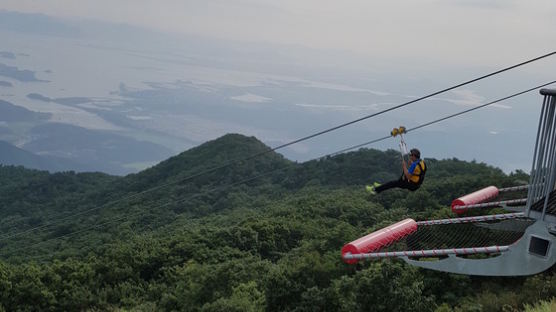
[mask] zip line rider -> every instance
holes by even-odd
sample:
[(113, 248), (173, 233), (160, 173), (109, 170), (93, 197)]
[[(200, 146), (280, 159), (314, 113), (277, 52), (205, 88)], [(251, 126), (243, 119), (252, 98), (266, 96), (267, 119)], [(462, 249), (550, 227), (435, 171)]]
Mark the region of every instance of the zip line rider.
[(403, 157), (403, 152), (402, 155), (402, 165), (403, 173), (399, 179), (382, 184), (375, 182), (372, 186), (366, 185), (366, 191), (373, 195), (392, 188), (398, 188), (407, 189), (411, 191), (416, 191), (421, 185), (424, 179), (426, 171), (426, 166), (423, 160), (420, 159), (420, 151), (416, 148), (410, 149), (410, 162), (406, 163)]

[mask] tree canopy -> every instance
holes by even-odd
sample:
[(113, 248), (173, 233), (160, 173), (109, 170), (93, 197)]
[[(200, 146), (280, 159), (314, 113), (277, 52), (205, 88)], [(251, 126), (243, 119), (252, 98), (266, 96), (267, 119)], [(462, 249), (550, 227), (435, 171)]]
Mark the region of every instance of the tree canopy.
[(504, 311), (523, 308), (551, 298), (556, 292), (556, 278), (553, 270), (531, 277), (509, 278), (478, 278), (417, 269), (397, 260), (370, 261), (348, 266), (340, 260), (340, 249), (344, 244), (370, 231), (409, 217), (420, 219), (452, 215), (448, 207), (452, 199), (487, 185), (511, 186), (529, 178), (521, 170), (510, 174), (485, 164), (454, 159), (426, 159), (429, 167), (424, 185), (415, 194), (396, 189), (370, 198), (364, 191), (363, 184), (399, 177), (400, 172), (398, 152), (367, 149), (303, 163), (292, 162), (275, 153), (255, 138), (230, 134), (180, 154), (138, 174), (116, 177), (98, 173), (50, 173), (11, 166), (0, 167), (0, 311), (67, 310), (214, 311)]

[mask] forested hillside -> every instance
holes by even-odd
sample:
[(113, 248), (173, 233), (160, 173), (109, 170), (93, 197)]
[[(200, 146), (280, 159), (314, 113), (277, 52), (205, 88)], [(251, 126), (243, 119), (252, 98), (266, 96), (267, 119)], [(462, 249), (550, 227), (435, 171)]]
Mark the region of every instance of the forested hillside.
[(553, 269), (537, 276), (514, 278), (492, 278), (461, 276), (418, 269), (397, 260), (370, 261), (348, 266), (341, 261), (340, 250), (344, 244), (368, 232), (408, 217), (418, 220), (452, 216), (448, 206), (452, 199), (486, 185), (506, 186), (527, 183), (527, 174), (518, 171), (509, 175), (485, 164), (452, 159), (444, 160), (427, 159), (427, 177), (421, 189), (413, 193), (396, 189), (371, 198), (364, 191), (363, 184), (397, 178), (401, 172), (398, 152), (367, 149), (304, 163), (290, 162), (254, 138), (231, 134), (182, 153), (138, 174), (117, 177), (96, 173), (50, 173), (8, 166), (0, 167), (0, 311), (86, 311), (109, 310), (161, 311), (513, 311), (556, 295), (556, 277)]

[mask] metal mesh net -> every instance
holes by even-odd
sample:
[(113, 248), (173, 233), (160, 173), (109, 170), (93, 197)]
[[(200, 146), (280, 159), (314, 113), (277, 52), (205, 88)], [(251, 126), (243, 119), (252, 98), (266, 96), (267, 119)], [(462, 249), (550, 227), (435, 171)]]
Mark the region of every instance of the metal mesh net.
[(431, 221), (425, 222), (420, 222), (417, 231), (377, 251), (378, 252), (412, 251), (446, 249), (452, 249), (495, 246), (505, 246), (510, 245), (518, 241), (523, 235), (528, 226), (534, 223), (535, 220), (524, 218), (510, 218), (512, 219), (492, 220), (486, 220), (474, 222), (470, 222), (456, 223), (462, 221), (457, 219), (449, 219), (442, 223), (438, 224)]

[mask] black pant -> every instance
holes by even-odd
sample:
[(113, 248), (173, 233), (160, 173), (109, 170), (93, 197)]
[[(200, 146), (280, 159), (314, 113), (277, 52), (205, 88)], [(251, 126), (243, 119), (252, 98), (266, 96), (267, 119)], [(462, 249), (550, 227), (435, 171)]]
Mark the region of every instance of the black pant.
[(419, 187), (419, 185), (415, 183), (411, 182), (406, 179), (404, 175), (397, 180), (391, 181), (381, 185), (375, 188), (375, 191), (378, 193), (393, 188), (398, 188), (407, 189), (411, 191), (416, 191)]

